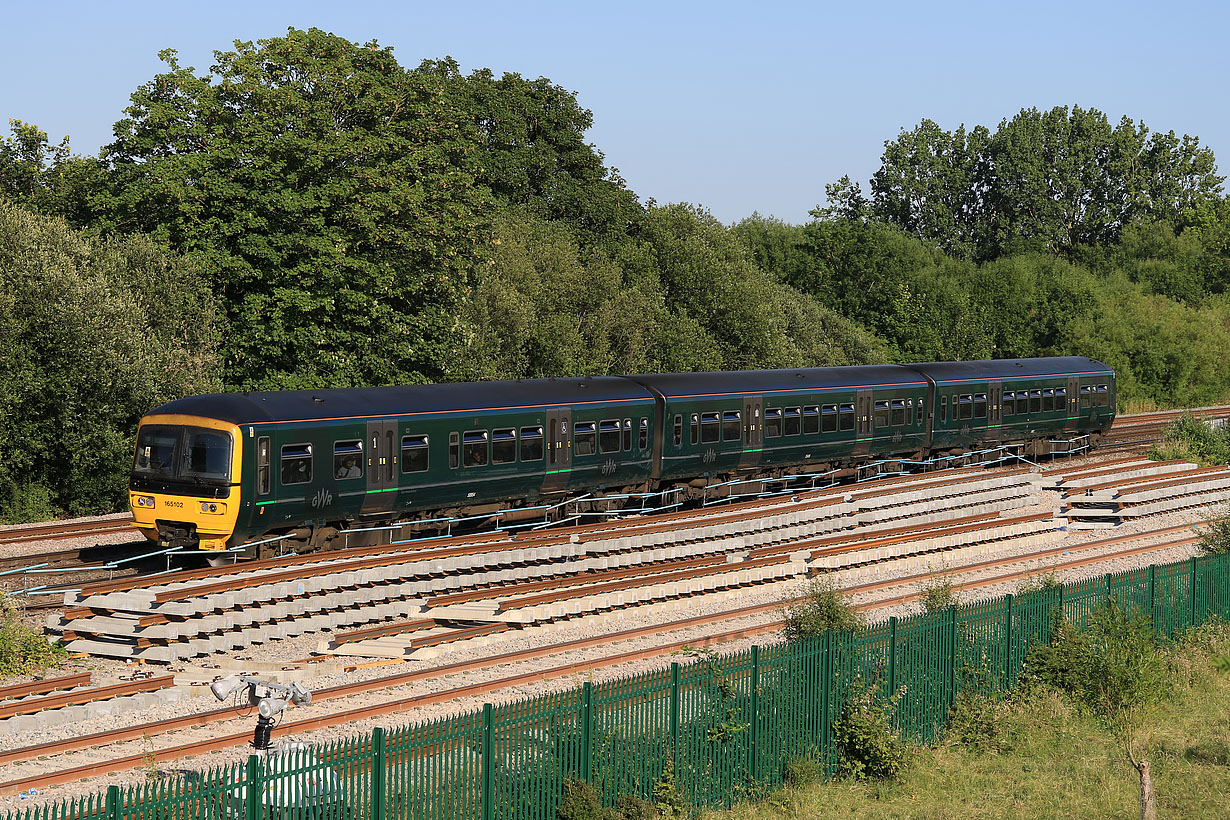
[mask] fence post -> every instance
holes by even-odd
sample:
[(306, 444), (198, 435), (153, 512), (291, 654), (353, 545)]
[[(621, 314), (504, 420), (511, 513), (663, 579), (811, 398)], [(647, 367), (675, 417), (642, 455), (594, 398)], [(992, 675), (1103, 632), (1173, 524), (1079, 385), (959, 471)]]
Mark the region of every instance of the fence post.
[(678, 760), (679, 738), (679, 663), (671, 663), (670, 668), (670, 747)]
[(761, 668), (761, 648), (758, 644), (751, 647), (752, 655), (752, 665), (750, 691), (750, 717), (751, 727), (749, 747), (748, 774), (750, 780), (754, 782), (758, 780), (758, 736), (760, 728), (759, 711), (759, 703)]
[(1112, 577), (1110, 573), (1105, 573), (1105, 580), (1106, 603), (1108, 606), (1111, 599)]
[(587, 681), (583, 683), (582, 690), (580, 722), (581, 747), (580, 751), (579, 772), (579, 778), (587, 782), (591, 779), (592, 771), (592, 762), (593, 686), (592, 682)]
[(1013, 609), (1014, 597), (1012, 593), (1008, 593), (1005, 597), (1006, 606), (1005, 625), (1005, 653), (1004, 670), (1005, 674), (1004, 683), (1005, 690), (1010, 687), (1012, 678), (1012, 669), (1013, 621)]
[(249, 756), (246, 766), (247, 784), (246, 804), (245, 809), (246, 820), (259, 820), (262, 814), (260, 803), (263, 792), (259, 779), (259, 758), (254, 754)]
[(495, 802), (494, 788), (495, 780), (495, 773), (493, 725), (493, 706), (489, 703), (484, 703), (482, 714), (482, 727), (481, 754), (482, 762), (481, 785), (481, 820), (493, 820), (494, 816)]
[(1191, 581), (1190, 585), (1191, 599), (1191, 625), (1193, 628), (1197, 626), (1197, 596), (1196, 592), (1197, 580), (1197, 559), (1194, 555), (1190, 560)]
[(949, 624), (948, 647), (950, 662), (948, 681), (948, 704), (955, 702), (956, 686), (956, 675), (958, 666), (956, 649), (957, 641), (957, 608), (955, 604), (949, 604)]
[(817, 743), (821, 756), (821, 763), (827, 773), (827, 765), (830, 754), (829, 745), (831, 734), (831, 714), (830, 703), (832, 695), (835, 665), (833, 631), (825, 632), (825, 643), (824, 664), (821, 674), (821, 715), (820, 736)]
[(892, 697), (896, 691), (896, 657), (897, 635), (897, 627), (898, 621), (896, 616), (891, 616), (889, 621), (890, 629), (889, 656), (889, 662), (888, 697)]
[(386, 734), (384, 727), (377, 727), (372, 731), (371, 742), (374, 751), (372, 767), (371, 796), (372, 805), (369, 816), (374, 820), (385, 820), (387, 771)]
[(106, 815), (109, 820), (118, 820), (120, 813), (120, 793), (118, 785), (110, 785), (107, 790), (105, 800), (105, 809)]
[(1148, 571), (1150, 614), (1150, 619), (1153, 626), (1154, 633), (1157, 634), (1157, 627), (1155, 615), (1156, 609), (1156, 598), (1155, 594), (1156, 586), (1156, 564), (1150, 564)]

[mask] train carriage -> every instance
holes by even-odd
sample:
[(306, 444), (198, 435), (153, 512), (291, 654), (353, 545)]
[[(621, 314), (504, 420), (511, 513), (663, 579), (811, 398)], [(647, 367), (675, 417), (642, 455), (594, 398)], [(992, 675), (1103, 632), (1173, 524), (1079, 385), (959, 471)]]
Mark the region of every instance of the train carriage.
[(680, 487), (695, 497), (735, 477), (770, 477), (840, 468), (882, 458), (923, 458), (1004, 443), (1024, 443), (1030, 455), (1051, 452), (1078, 436), (1106, 432), (1115, 415), (1114, 371), (1089, 358), (1063, 358), (656, 375), (211, 395), (183, 398), (150, 411), (139, 426), (129, 496), (137, 528), (166, 546), (218, 550), (280, 536), (298, 550), (326, 549), (340, 532), (449, 516), (537, 517), (558, 502)]

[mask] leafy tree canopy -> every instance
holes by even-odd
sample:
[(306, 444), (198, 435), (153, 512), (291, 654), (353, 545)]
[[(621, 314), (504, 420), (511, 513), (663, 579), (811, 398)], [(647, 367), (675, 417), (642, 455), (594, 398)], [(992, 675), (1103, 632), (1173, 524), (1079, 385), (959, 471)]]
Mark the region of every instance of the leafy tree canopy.
[[(104, 240), (85, 238), (62, 220), (36, 215), (0, 199), (0, 518), (16, 519), (15, 507), (46, 517), (49, 505), (83, 515), (122, 508), (136, 422), (150, 407), (187, 394), (216, 390), (218, 328), (215, 303), (193, 263), (167, 254), (145, 237), (135, 236)], [(43, 504), (31, 506), (27, 499), (41, 496)]]
[(1224, 177), (1218, 175), (1213, 153), (1193, 136), (1154, 132), (1124, 116), (1114, 127), (1099, 110), (1059, 106), (1045, 112), (1026, 108), (1010, 120), (1003, 120), (993, 135), (985, 126), (948, 132), (929, 119), (885, 144), (881, 167), (873, 176), (869, 213), (957, 256), (986, 259), (1023, 250), (1044, 250), (1070, 255), (1083, 246), (1114, 243), (1123, 227), (1139, 221), (1176, 220), (1219, 199)]
[(235, 51), (215, 53), (215, 63), (203, 77), (178, 63), (172, 49), (160, 53), (170, 70), (138, 88), (102, 157), (111, 174), (110, 193), (95, 200), (101, 226), (124, 232), (142, 231), (200, 260), (224, 302), (231, 328), (224, 343), (227, 383), (247, 389), (385, 383), (438, 378), (459, 334), (454, 311), (467, 286), (490, 205), (489, 194), (476, 181), (475, 137), (467, 111), (455, 104), (441, 76), (401, 69), (386, 46), (353, 43), (316, 29), (289, 31), (285, 37), (235, 44)]

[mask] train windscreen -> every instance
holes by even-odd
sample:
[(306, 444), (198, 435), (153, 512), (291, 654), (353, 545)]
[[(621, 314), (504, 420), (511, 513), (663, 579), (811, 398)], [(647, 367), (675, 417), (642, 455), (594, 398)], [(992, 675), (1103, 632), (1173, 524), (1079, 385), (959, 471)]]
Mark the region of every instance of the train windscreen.
[(133, 470), (134, 475), (153, 479), (189, 481), (204, 483), (230, 482), (232, 437), (228, 432), (197, 427), (173, 425), (147, 425), (141, 428), (138, 438)]

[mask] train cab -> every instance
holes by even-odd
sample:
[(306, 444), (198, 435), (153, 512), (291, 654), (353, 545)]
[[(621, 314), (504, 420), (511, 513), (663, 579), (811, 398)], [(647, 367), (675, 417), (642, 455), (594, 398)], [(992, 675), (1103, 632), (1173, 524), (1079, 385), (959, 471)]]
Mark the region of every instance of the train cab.
[(180, 415), (149, 415), (142, 419), (138, 432), (129, 488), (130, 504), (136, 527), (150, 539), (167, 548), (222, 550), (233, 532), (239, 509), (238, 489), (241, 464), (240, 430), (236, 425), (214, 419)]

